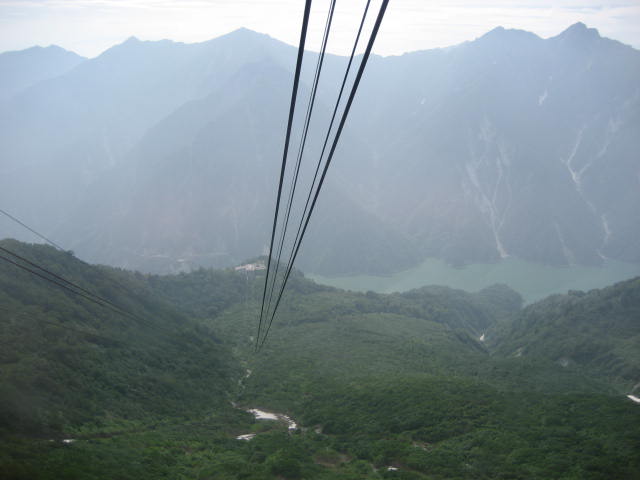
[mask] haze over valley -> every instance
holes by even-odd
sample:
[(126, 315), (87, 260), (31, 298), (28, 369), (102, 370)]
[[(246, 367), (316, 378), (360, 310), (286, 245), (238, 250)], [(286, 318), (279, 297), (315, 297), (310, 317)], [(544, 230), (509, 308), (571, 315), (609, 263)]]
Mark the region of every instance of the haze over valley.
[[(579, 22), (546, 39), (528, 31), (498, 27), (458, 45), (391, 56), (370, 55), (296, 262), (292, 238), (302, 217), (334, 108), (351, 104), (336, 98), (349, 58), (305, 50), (297, 90), (296, 57), (304, 51), (246, 27), (201, 43), (128, 39), (89, 59), (54, 45), (0, 53), (0, 477), (9, 480), (148, 479), (249, 480), (282, 479), (357, 480), (605, 480), (640, 479), (640, 52)], [(135, 1), (132, 8), (197, 12), (211, 4)], [(46, 8), (100, 9), (106, 15), (118, 2), (54, 3)], [(283, 145), (292, 124), (288, 167), (283, 164)], [(280, 247), (277, 240), (285, 223), (289, 229)], [(305, 111), (310, 115), (308, 138), (303, 127)], [(353, 70), (344, 91), (355, 83)], [(291, 199), (291, 221), (284, 206)]]
[[(608, 261), (637, 265), (640, 260), (638, 241), (638, 121), (640, 56), (635, 49), (606, 38), (580, 23), (547, 40), (526, 32), (496, 28), (478, 39), (453, 47), (372, 59), (328, 179), (328, 193), (322, 198), (298, 266), (305, 271), (326, 276), (397, 273), (434, 258), (456, 266), (512, 259), (550, 266), (606, 266)], [(281, 126), (285, 119), (296, 48), (244, 29), (204, 43), (142, 42), (133, 37), (93, 59), (63, 56), (58, 48), (34, 49), (0, 55), (0, 69), (13, 71), (4, 88), (1, 119), (3, 171), (0, 199), (5, 209), (88, 261), (153, 272), (189, 271), (200, 266), (227, 267), (268, 251), (269, 218), (282, 143)], [(326, 124), (345, 57), (328, 56), (321, 79), (315, 127)], [(31, 234), (3, 219), (4, 235), (33, 241)], [(315, 58), (311, 53), (303, 66), (303, 88), (308, 88)], [(306, 153), (319, 153), (321, 137), (312, 131)]]

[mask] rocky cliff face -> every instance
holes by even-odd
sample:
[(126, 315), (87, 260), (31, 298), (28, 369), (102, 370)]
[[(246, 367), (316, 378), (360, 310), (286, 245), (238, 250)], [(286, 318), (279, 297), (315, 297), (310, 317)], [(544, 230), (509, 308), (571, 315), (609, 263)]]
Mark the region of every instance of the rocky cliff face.
[[(379, 117), (370, 118), (371, 125), (380, 125), (379, 135), (371, 135), (377, 158), (374, 166), (386, 173), (372, 172), (371, 186), (379, 178), (388, 178), (385, 186), (378, 189), (377, 197), (388, 194), (379, 204), (425, 247), (425, 253), (464, 262), (513, 256), (546, 263), (593, 263), (607, 257), (638, 261), (639, 251), (630, 245), (628, 234), (640, 228), (639, 220), (629, 207), (638, 203), (640, 160), (637, 141), (640, 92), (637, 80), (640, 76), (638, 51), (602, 37), (596, 31), (578, 23), (556, 37), (544, 40), (525, 32), (496, 29), (475, 41), (446, 50), (417, 53), (378, 61), (369, 78), (380, 82), (366, 87), (384, 89), (379, 101), (386, 104)], [(393, 123), (380, 121), (383, 117), (395, 119)], [(361, 107), (360, 118), (367, 116)]]
[[(640, 53), (578, 23), (556, 37), (543, 39), (526, 32), (498, 28), (476, 40), (453, 47), (370, 60), (299, 264), (305, 269), (325, 273), (386, 272), (400, 269), (431, 255), (456, 263), (497, 260), (509, 256), (550, 264), (595, 264), (607, 258), (639, 262), (640, 195)], [(245, 29), (203, 44), (127, 41), (57, 79), (41, 82), (10, 98), (0, 115), (3, 175), (0, 202), (10, 210), (90, 260), (155, 271), (186, 269), (201, 265), (228, 265), (264, 251), (268, 238), (296, 49)], [(310, 164), (318, 153), (345, 58), (329, 57), (321, 82), (317, 113), (308, 148)], [(2, 230), (17, 237), (18, 230)]]

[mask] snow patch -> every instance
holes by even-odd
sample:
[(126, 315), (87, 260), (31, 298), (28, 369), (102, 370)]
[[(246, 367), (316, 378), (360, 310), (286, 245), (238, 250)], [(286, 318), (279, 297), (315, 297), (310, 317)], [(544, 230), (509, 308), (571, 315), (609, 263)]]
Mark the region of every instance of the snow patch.
[[(511, 162), (507, 149), (499, 139), (497, 133), (489, 120), (485, 117), (476, 136), (482, 145), (482, 153), (476, 154), (472, 145), (470, 145), (470, 151), (471, 161), (464, 163), (468, 179), (475, 192), (476, 201), (481, 212), (485, 216), (494, 236), (496, 250), (501, 258), (508, 258), (509, 254), (503, 244), (501, 237), (501, 231), (508, 216), (512, 197), (509, 176), (509, 169)], [(481, 178), (491, 178), (492, 180), (482, 182)], [(496, 149), (498, 154), (494, 154)]]
[(548, 95), (548, 90), (544, 89), (546, 90), (538, 97), (538, 105), (541, 106), (545, 101)]
[(245, 370), (245, 375), (238, 379), (238, 385), (244, 388), (244, 382), (251, 376), (252, 372), (252, 370), (248, 369)]
[(253, 414), (256, 419), (263, 420), (277, 420), (279, 419), (277, 415), (269, 412), (262, 411), (258, 409), (249, 409), (248, 412)]
[(287, 423), (289, 431), (297, 429), (297, 423), (292, 419), (288, 416), (283, 414), (273, 413), (268, 412), (257, 409), (249, 409), (248, 412), (254, 415), (257, 420), (271, 420), (282, 421)]
[(604, 141), (602, 146), (597, 154), (597, 158), (604, 156), (617, 132), (618, 132), (623, 123), (622, 120), (615, 118), (610, 118), (607, 127)]
[[(280, 421), (286, 423), (290, 432), (298, 429), (296, 422), (286, 415), (282, 414), (268, 412), (258, 409), (254, 409), (245, 410), (254, 415), (255, 419), (259, 420), (263, 420)], [(236, 437), (237, 440), (241, 440), (248, 441), (254, 438), (257, 435), (254, 433), (249, 433), (247, 434), (243, 434)], [(236, 404), (232, 401), (232, 405), (237, 408)], [(250, 375), (250, 370), (247, 370), (248, 375)]]
[[(583, 134), (586, 127), (584, 126), (579, 130), (577, 136), (570, 153), (566, 159), (561, 158), (561, 163), (567, 168), (575, 187), (576, 191), (596, 218), (600, 220), (604, 235), (603, 245), (604, 247), (610, 238), (611, 232), (605, 215), (599, 215), (593, 202), (588, 199), (584, 194), (582, 180), (585, 173), (606, 150), (611, 140), (612, 133), (619, 127), (616, 122), (610, 120), (606, 142), (601, 151), (597, 156), (592, 158), (588, 161), (580, 168), (576, 168), (573, 163), (578, 150), (582, 142)], [(598, 252), (601, 258), (605, 258), (602, 253)]]
[(582, 195), (581, 175), (582, 171), (575, 170), (572, 166), (572, 162), (581, 144), (582, 140), (583, 132), (585, 128), (584, 127), (578, 131), (577, 137), (570, 152), (569, 156), (565, 159), (561, 159), (561, 161), (565, 166), (569, 172), (577, 191)]
[(571, 249), (570, 249), (566, 243), (559, 226), (557, 222), (554, 222), (554, 226), (558, 237), (566, 260), (569, 265), (575, 265), (575, 256)]
[(603, 229), (605, 233), (604, 244), (605, 244), (610, 240), (612, 233), (612, 232), (609, 226), (608, 221), (605, 214), (601, 214), (601, 218)]
[(606, 247), (610, 240), (612, 236), (612, 232), (607, 220), (606, 214), (602, 214), (600, 217), (602, 227), (604, 234), (603, 240), (601, 245), (597, 253), (603, 260), (607, 260), (607, 257), (602, 253), (602, 249)]

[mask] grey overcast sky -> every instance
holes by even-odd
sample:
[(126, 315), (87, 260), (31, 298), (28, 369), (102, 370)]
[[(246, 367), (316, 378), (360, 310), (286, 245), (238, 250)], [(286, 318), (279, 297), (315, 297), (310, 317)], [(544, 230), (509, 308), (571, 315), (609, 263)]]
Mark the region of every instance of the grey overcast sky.
[[(304, 0), (0, 0), (0, 52), (23, 49), (31, 46), (56, 44), (85, 56), (93, 57), (131, 36), (146, 40), (170, 39), (185, 42), (204, 41), (243, 27), (262, 32), (290, 44), (297, 44)], [(499, 25), (531, 31), (544, 38), (558, 34), (568, 26), (579, 21), (596, 28), (604, 35), (640, 49), (640, 0), (484, 0), (391, 0), (375, 49), (376, 53), (383, 55), (401, 54), (410, 51), (447, 46), (473, 39)], [(334, 53), (345, 53), (353, 37), (366, 0), (338, 0), (329, 48)], [(329, 0), (314, 0), (311, 22), (310, 48), (314, 49), (319, 40)], [(372, 7), (376, 10), (381, 0), (372, 0)]]

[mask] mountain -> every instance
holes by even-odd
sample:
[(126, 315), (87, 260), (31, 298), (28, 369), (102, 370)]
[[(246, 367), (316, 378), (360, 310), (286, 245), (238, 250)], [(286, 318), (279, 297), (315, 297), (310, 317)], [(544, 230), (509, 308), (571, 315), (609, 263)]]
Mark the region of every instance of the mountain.
[(640, 377), (640, 355), (637, 347), (640, 341), (640, 277), (602, 289), (585, 292), (575, 291), (565, 295), (555, 295), (527, 307), (514, 321), (502, 339), (498, 340), (499, 351), (506, 355), (515, 355), (521, 357), (533, 356), (537, 358), (546, 358), (568, 368), (579, 368), (597, 373), (630, 389), (637, 384)]
[[(640, 262), (638, 243), (638, 145), (640, 53), (578, 23), (556, 37), (542, 39), (528, 32), (498, 28), (475, 40), (452, 47), (370, 60), (298, 264), (307, 271), (326, 274), (387, 273), (404, 269), (430, 256), (456, 264), (497, 261), (508, 256), (551, 265), (598, 265), (605, 259)], [(204, 43), (144, 42), (132, 38), (60, 77), (36, 85), (8, 103), (0, 115), (0, 137), (4, 172), (0, 200), (6, 209), (89, 260), (157, 272), (189, 270), (198, 266), (228, 266), (264, 252), (267, 247), (296, 48), (244, 29)], [(308, 150), (311, 160), (321, 147), (322, 125), (327, 124), (345, 58), (329, 55), (323, 71)], [(306, 59), (301, 92), (308, 92), (315, 53)], [(6, 235), (22, 236), (17, 227), (6, 226)], [(297, 111), (306, 108), (302, 94)]]
[(628, 235), (640, 225), (630, 206), (637, 203), (638, 135), (640, 53), (630, 47), (599, 36), (596, 31), (578, 23), (557, 36), (545, 40), (527, 32), (497, 28), (478, 39), (452, 48), (414, 53), (373, 62), (361, 96), (380, 98), (374, 110), (364, 103), (356, 105), (352, 124), (370, 129), (370, 160), (359, 171), (371, 174), (361, 189), (377, 201), (384, 218), (395, 219), (397, 228), (410, 234), (420, 242), (424, 253), (458, 263), (498, 259), (511, 256), (549, 264), (597, 263), (604, 257), (638, 262), (638, 251)]
[(57, 77), (71, 70), (86, 59), (74, 53), (53, 45), (48, 47), (34, 47), (20, 51), (5, 52), (0, 54), (0, 105), (14, 96), (39, 82)]
[[(12, 99), (0, 113), (0, 138), (3, 142), (3, 167), (7, 172), (1, 200), (18, 215), (23, 215), (44, 231), (50, 232), (69, 220), (76, 207), (89, 203), (103, 205), (112, 198), (95, 198), (99, 183), (127, 163), (129, 152), (151, 127), (185, 103), (208, 93), (209, 89), (227, 81), (237, 63), (250, 62), (255, 57), (260, 58), (262, 49), (257, 44), (262, 35), (238, 32), (213, 41), (190, 45), (168, 41), (142, 42), (133, 37), (86, 62), (67, 74), (35, 86), (17, 98)], [(56, 200), (43, 202), (44, 197)]]
[[(520, 357), (500, 352), (501, 337), (489, 348), (477, 335), (498, 322), (506, 332), (519, 333), (533, 306), (521, 311), (521, 297), (501, 285), (474, 294), (441, 287), (430, 287), (402, 294), (354, 293), (314, 284), (296, 270), (265, 345), (256, 353), (254, 336), (265, 271), (201, 270), (173, 275), (149, 275), (90, 265), (50, 247), (3, 240), (0, 246), (82, 285), (135, 315), (133, 319), (90, 303), (4, 262), (0, 268), (0, 333), (2, 369), (0, 387), (0, 470), (6, 479), (136, 478), (325, 479), (366, 478), (532, 478), (633, 478), (640, 467), (638, 405), (623, 396), (618, 384), (601, 371), (585, 372), (562, 365), (533, 347)], [(628, 332), (638, 305), (637, 281), (565, 299), (567, 316), (589, 310), (589, 324), (608, 323), (609, 329), (597, 330), (602, 341), (619, 342), (619, 331)], [(256, 420), (244, 410), (256, 408), (288, 415), (298, 424), (291, 429), (282, 421)], [(554, 320), (546, 328), (560, 337), (567, 334)]]
[[(536, 350), (523, 356), (501, 353), (502, 343), (486, 348), (478, 334), (499, 322), (506, 331), (518, 331), (520, 318), (526, 318), (528, 310), (522, 311), (517, 293), (499, 286), (474, 294), (435, 286), (401, 294), (350, 293), (313, 284), (296, 274), (264, 348), (255, 354), (255, 331), (263, 274), (247, 274), (243, 299), (221, 310), (215, 292), (220, 290), (220, 279), (200, 271), (184, 275), (155, 277), (154, 288), (161, 287), (171, 302), (178, 302), (229, 341), (248, 369), (238, 401), (242, 405), (287, 413), (307, 429), (308, 438), (332, 441), (330, 451), (316, 459), (333, 469), (336, 474), (365, 461), (356, 478), (376, 478), (392, 466), (408, 478), (498, 478), (506, 475), (516, 478), (622, 478), (636, 471), (639, 459), (633, 447), (637, 441), (637, 405), (622, 396), (629, 391), (606, 372), (566, 367)], [(619, 342), (618, 331), (626, 329), (639, 303), (635, 295), (624, 295), (628, 319), (618, 315), (608, 319), (609, 305), (617, 302), (604, 291), (593, 295), (591, 323), (606, 322), (613, 333), (600, 332), (601, 341)], [(286, 448), (292, 465), (309, 468), (304, 454), (291, 445)], [(561, 341), (568, 339), (565, 330), (549, 328)], [(181, 293), (188, 286), (190, 294), (187, 301)], [(317, 474), (309, 472), (298, 476), (312, 478)]]
[(88, 265), (65, 252), (60, 252), (48, 246), (25, 245), (13, 240), (2, 240), (2, 257), (8, 257), (6, 250), (19, 255), (115, 304), (119, 310), (96, 304), (5, 262), (0, 269), (0, 337), (2, 341), (0, 384), (0, 436), (10, 434), (59, 437), (84, 424), (92, 424), (103, 429), (135, 428), (136, 422), (155, 422), (167, 416), (193, 417), (214, 408), (224, 411), (229, 408), (226, 398), (239, 371), (228, 350), (214, 334), (154, 296), (142, 278), (120, 271)]
[[(244, 67), (218, 90), (206, 97), (189, 102), (151, 128), (132, 151), (130, 161), (116, 172), (96, 201), (82, 207), (62, 229), (68, 236), (85, 239), (78, 251), (85, 257), (98, 259), (102, 262), (158, 272), (193, 268), (199, 265), (222, 266), (238, 263), (247, 255), (268, 248), (267, 237), (260, 238), (256, 232), (269, 230), (273, 186), (277, 176), (281, 139), (271, 127), (286, 121), (287, 93), (283, 87), (290, 80), (287, 71), (268, 62), (259, 62)], [(322, 257), (344, 251), (344, 266), (356, 271), (367, 267), (382, 256), (374, 250), (366, 262), (357, 262), (364, 252), (348, 258), (356, 246), (339, 247), (340, 241), (362, 235), (396, 247), (383, 261), (392, 269), (395, 265), (409, 265), (411, 261), (401, 235), (383, 226), (333, 184), (327, 191), (327, 199), (321, 208), (319, 218), (329, 223), (330, 228), (311, 230), (307, 257), (322, 269)], [(110, 219), (106, 226), (97, 229), (92, 217), (100, 211), (100, 217)]]

